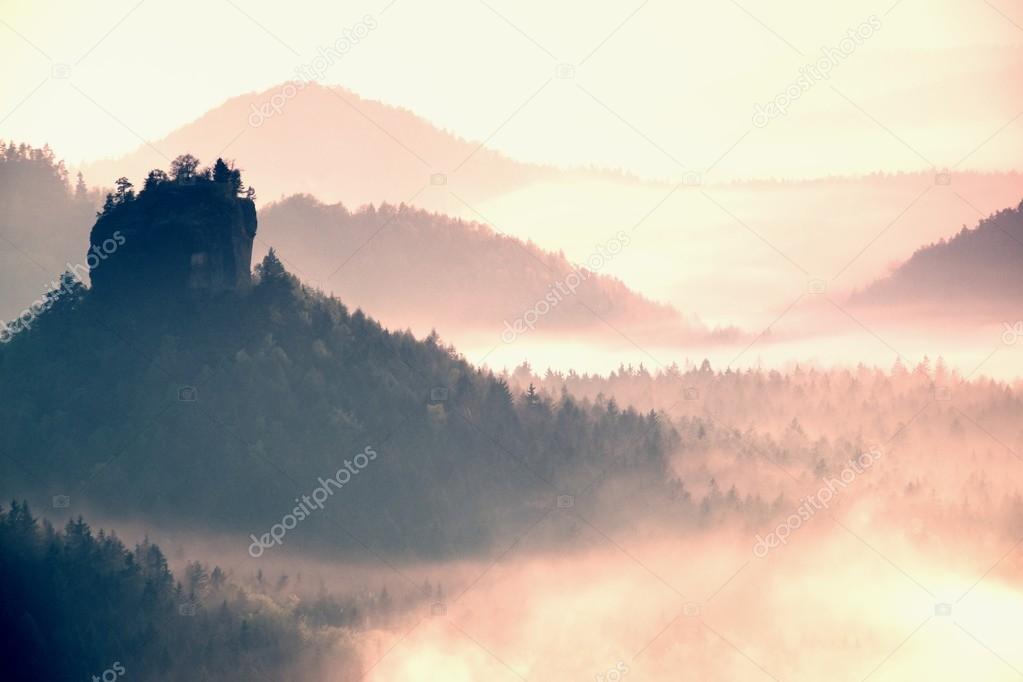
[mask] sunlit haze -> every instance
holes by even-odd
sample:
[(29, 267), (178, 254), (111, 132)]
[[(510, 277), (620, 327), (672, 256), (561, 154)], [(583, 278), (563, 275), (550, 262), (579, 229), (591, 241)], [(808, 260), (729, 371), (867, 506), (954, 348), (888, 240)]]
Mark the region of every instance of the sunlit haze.
[(0, 680), (429, 682), (537, 680), (773, 682), (1019, 680), (1023, 669), (1023, 234), (1023, 6), (1010, 0), (536, 2), (500, 0), (288, 2), (221, 0), (0, 1), (0, 624)]
[[(1023, 108), (1023, 95), (1010, 85), (1023, 77), (1023, 23), (1014, 5), (956, 0), (849, 3), (617, 3), (490, 3), (467, 0), (440, 3), (184, 2), (109, 2), (96, 9), (85, 4), (5, 0), (0, 61), (4, 66), (3, 130), (9, 137), (52, 146), (71, 162), (121, 155), (196, 118), (233, 95), (266, 89), (290, 79), (367, 15), (379, 24), (322, 74), (322, 83), (341, 85), (364, 97), (407, 108), (438, 126), (528, 162), (617, 168), (652, 178), (677, 177), (684, 168), (702, 170), (714, 165), (746, 132), (751, 133), (713, 169), (718, 177), (795, 177), (962, 166), (971, 169), (1013, 169), (1023, 131), (1015, 117)], [(816, 62), (874, 16), (877, 28), (790, 106), (787, 114), (751, 132), (756, 103), (766, 104), (799, 78), (801, 69)], [(68, 79), (52, 79), (53, 69), (67, 65)], [(574, 67), (570, 78), (558, 78), (558, 65)], [(987, 138), (1008, 125), (996, 142)]]

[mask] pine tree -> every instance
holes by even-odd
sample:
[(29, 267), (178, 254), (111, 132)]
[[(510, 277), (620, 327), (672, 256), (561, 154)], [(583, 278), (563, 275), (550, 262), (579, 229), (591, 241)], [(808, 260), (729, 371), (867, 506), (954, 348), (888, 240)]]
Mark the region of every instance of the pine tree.
[(127, 178), (122, 176), (115, 182), (116, 190), (114, 196), (114, 203), (117, 205), (123, 204), (131, 201), (135, 198), (135, 194), (133, 190), (133, 185)]
[(74, 195), (76, 200), (85, 200), (88, 196), (88, 188), (84, 181), (82, 173), (78, 171), (76, 182)]
[(284, 279), (288, 274), (284, 266), (276, 254), (274, 249), (270, 248), (267, 254), (262, 261), (256, 268), (256, 273), (260, 281), (264, 282)]
[(167, 173), (159, 169), (154, 169), (148, 174), (143, 187), (143, 192), (145, 192), (153, 189), (163, 182), (165, 182), (169, 180)]
[(231, 178), (231, 170), (222, 158), (218, 158), (215, 163), (213, 168), (212, 177), (213, 181), (219, 183), (228, 183)]

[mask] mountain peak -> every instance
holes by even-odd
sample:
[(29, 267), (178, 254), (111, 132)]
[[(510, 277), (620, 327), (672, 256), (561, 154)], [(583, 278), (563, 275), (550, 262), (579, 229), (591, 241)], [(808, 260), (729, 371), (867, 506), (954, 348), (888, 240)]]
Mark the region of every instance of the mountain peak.
[(401, 107), (363, 97), (341, 86), (287, 81), (265, 90), (232, 98), (193, 121), (119, 159), (98, 161), (84, 166), (83, 173), (93, 183), (122, 174), (139, 177), (170, 155), (168, 150), (187, 149), (203, 158), (230, 157), (245, 160), (245, 172), (269, 199), (307, 192), (329, 202), (342, 201), (349, 205), (404, 201), (437, 209), (445, 208), (447, 192), (423, 190), (436, 185), (435, 177), (444, 176), (459, 187), (459, 195), (471, 203), (550, 175), (550, 170), (512, 160), (476, 142), (466, 140)]

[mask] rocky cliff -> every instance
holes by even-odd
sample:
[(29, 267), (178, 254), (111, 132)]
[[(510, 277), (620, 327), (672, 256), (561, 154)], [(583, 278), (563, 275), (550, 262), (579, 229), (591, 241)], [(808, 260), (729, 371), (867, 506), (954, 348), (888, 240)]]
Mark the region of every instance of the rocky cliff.
[[(117, 193), (110, 195), (91, 232), (87, 259), (93, 286), (97, 293), (163, 291), (220, 292), (247, 288), (250, 283), (252, 248), (257, 228), (256, 210), (252, 198), (239, 196), (241, 185), (237, 170), (218, 175), (216, 170), (197, 172), (193, 169), (168, 176), (160, 171), (151, 173), (143, 190), (136, 196), (127, 180), (119, 180)], [(219, 160), (216, 168), (227, 168)]]

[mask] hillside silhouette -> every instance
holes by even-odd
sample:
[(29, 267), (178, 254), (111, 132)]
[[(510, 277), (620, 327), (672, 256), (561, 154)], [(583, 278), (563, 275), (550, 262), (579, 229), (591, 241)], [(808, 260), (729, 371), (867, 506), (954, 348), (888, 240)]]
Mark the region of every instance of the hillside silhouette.
[(944, 314), (982, 314), (1019, 313), (1020, 293), (1023, 288), (1023, 201), (1015, 208), (1007, 208), (981, 220), (974, 228), (963, 227), (959, 233), (947, 240), (943, 239), (918, 250), (888, 276), (873, 283), (851, 298), (855, 303), (879, 306), (907, 305), (918, 306)]
[[(225, 155), (244, 160), (248, 179), (272, 198), (306, 192), (327, 201), (342, 200), (353, 205), (408, 199), (431, 183), (433, 174), (454, 174), (456, 167), (460, 193), (473, 201), (557, 174), (552, 170), (518, 162), (436, 127), (409, 110), (362, 98), (345, 88), (308, 83), (268, 116), (257, 113), (292, 83), (232, 98), (197, 119), (125, 157), (89, 164), (82, 170), (94, 182), (119, 175), (142, 176), (151, 168), (166, 162), (156, 150), (190, 149), (202, 159)], [(424, 195), (418, 203), (430, 199)]]
[[(553, 504), (557, 495), (593, 486), (592, 498), (626, 494), (635, 485), (670, 486), (665, 456), (675, 436), (655, 413), (644, 414), (609, 403), (513, 392), (503, 380), (471, 366), (434, 336), (419, 341), (407, 332), (391, 332), (359, 310), (304, 287), (271, 251), (256, 268), (252, 285), (196, 288), (183, 268), (198, 266), (187, 254), (197, 244), (206, 249), (204, 263), (230, 263), (234, 245), (215, 238), (250, 201), (239, 194), (241, 178), (216, 166), (200, 170), (192, 157), (178, 157), (170, 174), (155, 173), (138, 194), (121, 180), (93, 230), (93, 243), (115, 226), (125, 226), (125, 243), (98, 266), (91, 290), (69, 275), (34, 325), (0, 348), (0, 424), (9, 456), (0, 460), (0, 479), (6, 492), (32, 490), (39, 500), (67, 494), (102, 512), (258, 535), (292, 510), (297, 491), (314, 489), (357, 453), (374, 452), (373, 462), (288, 538), (288, 545), (326, 551), (365, 551), (362, 538), (372, 538), (374, 551), (445, 555), (457, 549), (483, 548)], [(603, 488), (600, 474), (610, 466), (623, 469), (612, 492)]]
[[(572, 264), (562, 253), (547, 252), (530, 242), (499, 234), (487, 226), (407, 206), (384, 204), (352, 211), (341, 204), (326, 205), (306, 194), (268, 205), (261, 212), (260, 245), (273, 244), (280, 254), (304, 279), (354, 305), (371, 311), (387, 324), (427, 331), (434, 327), (444, 332), (474, 332), (498, 340), (514, 340), (516, 334), (508, 328), (539, 304), (541, 314), (527, 333), (611, 333), (619, 326), (644, 339), (656, 338), (677, 341), (711, 337), (712, 332), (668, 305), (656, 303), (629, 289), (622, 281), (599, 272), (631, 238), (623, 231), (595, 253), (591, 263)], [(732, 332), (720, 330), (715, 336), (722, 339)]]

